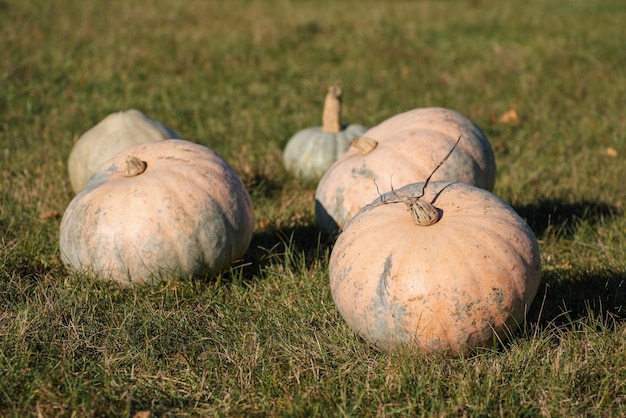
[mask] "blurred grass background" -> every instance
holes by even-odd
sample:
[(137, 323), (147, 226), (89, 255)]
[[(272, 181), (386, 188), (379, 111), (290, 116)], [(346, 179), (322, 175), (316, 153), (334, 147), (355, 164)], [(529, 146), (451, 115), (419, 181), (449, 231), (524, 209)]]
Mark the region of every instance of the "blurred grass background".
[[(621, 0), (528, 1), (523, 4), (485, 0), (405, 1), (186, 1), (0, 0), (0, 414), (8, 416), (132, 416), (139, 411), (150, 411), (156, 416), (218, 415), (429, 416), (619, 416), (626, 413), (626, 242), (625, 189), (626, 123), (626, 8)], [(494, 193), (508, 202), (528, 221), (540, 241), (544, 278), (526, 326), (508, 345), (467, 359), (427, 359), (408, 353), (383, 354), (372, 350), (348, 329), (336, 312), (328, 289), (327, 260), (333, 243), (317, 233), (313, 213), (314, 184), (302, 184), (284, 172), (280, 157), (288, 138), (302, 128), (321, 124), (321, 107), (327, 86), (340, 81), (344, 90), (344, 122), (372, 126), (397, 113), (418, 107), (441, 106), (459, 111), (481, 126), (493, 145), (499, 167)], [(138, 108), (174, 129), (180, 136), (218, 150), (241, 175), (253, 199), (258, 226), (248, 256), (225, 274), (205, 281), (176, 279), (169, 283), (130, 291), (66, 272), (60, 261), (57, 242), (60, 217), (72, 197), (65, 164), (74, 139), (113, 111)]]

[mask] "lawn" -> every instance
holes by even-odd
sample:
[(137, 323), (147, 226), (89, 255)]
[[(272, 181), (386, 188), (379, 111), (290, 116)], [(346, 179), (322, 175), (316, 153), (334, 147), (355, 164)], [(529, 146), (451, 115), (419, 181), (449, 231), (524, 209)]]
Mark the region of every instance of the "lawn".
[[(626, 73), (626, 8), (621, 0), (596, 0), (501, 2), (493, 0), (387, 1), (275, 0), (188, 1), (0, 0), (0, 416), (18, 416), (217, 416), (624, 416), (626, 412)], [(498, 169), (494, 193), (514, 208), (529, 224), (539, 241), (543, 278), (524, 325), (508, 342), (465, 358), (435, 358), (401, 350), (385, 354), (372, 348), (346, 325), (332, 302), (327, 266), (334, 240), (318, 232), (314, 214), (315, 182), (302, 182), (285, 172), (280, 155), (289, 138), (300, 129), (321, 124), (322, 101), (329, 85), (339, 82), (344, 90), (343, 121), (371, 127), (400, 112), (420, 107), (446, 107), (460, 112), (478, 124), (492, 143)], [(256, 217), (253, 241), (245, 257), (219, 276), (194, 279), (175, 277), (164, 283), (128, 289), (65, 269), (58, 248), (60, 218), (73, 196), (67, 173), (67, 158), (76, 138), (111, 112), (139, 108), (187, 139), (217, 150), (238, 172), (251, 196)]]

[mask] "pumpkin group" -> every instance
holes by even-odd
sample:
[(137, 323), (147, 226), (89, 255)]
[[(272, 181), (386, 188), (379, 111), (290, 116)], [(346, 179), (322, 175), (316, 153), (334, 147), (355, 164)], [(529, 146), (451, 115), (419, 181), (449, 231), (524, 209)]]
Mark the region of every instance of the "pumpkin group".
[(363, 126), (357, 124), (341, 125), (341, 106), (342, 90), (339, 85), (330, 86), (324, 102), (323, 117), (323, 126), (303, 129), (290, 138), (284, 150), (283, 157), (285, 169), (297, 177), (309, 180), (319, 179), (324, 173), (348, 148), (352, 140), (364, 133), (367, 129)]
[(428, 184), (426, 190), (423, 182), (410, 184), (382, 196), (357, 213), (339, 236), (331, 253), (329, 269), (332, 296), (338, 310), (349, 326), (370, 343), (381, 350), (390, 350), (400, 346), (407, 346), (425, 353), (438, 353), (451, 356), (465, 355), (478, 348), (493, 346), (494, 341), (506, 339), (524, 321), (527, 308), (534, 298), (540, 282), (540, 259), (537, 241), (531, 229), (510, 206), (486, 190), (459, 182), (437, 181)]
[(342, 230), (348, 220), (362, 208), (381, 194), (407, 184), (424, 181), (460, 137), (461, 141), (446, 163), (434, 176), (432, 180), (457, 180), (489, 190), (494, 188), (496, 170), (495, 159), (490, 143), (482, 131), (469, 119), (455, 111), (442, 108), (420, 108), (396, 115), (365, 132), (361, 137), (354, 140), (350, 149), (329, 168), (318, 184), (315, 197), (315, 213), (317, 224), (323, 232), (333, 235)]
[(130, 108), (130, 110), (113, 113), (109, 115), (82, 135), (73, 146), (68, 159), (68, 169), (70, 181), (73, 190), (76, 194), (83, 188), (91, 176), (100, 165), (119, 152), (131, 146), (157, 140), (178, 138), (177, 134), (162, 123), (155, 120), (138, 110)]
[(254, 217), (250, 197), (239, 177), (226, 161), (209, 148), (188, 141), (176, 139), (150, 142), (125, 149), (99, 167), (81, 192), (76, 195), (65, 211), (60, 225), (60, 249), (63, 262), (73, 270), (85, 271), (126, 284), (156, 281), (168, 274), (195, 275), (214, 274), (226, 268), (245, 253), (252, 238)]

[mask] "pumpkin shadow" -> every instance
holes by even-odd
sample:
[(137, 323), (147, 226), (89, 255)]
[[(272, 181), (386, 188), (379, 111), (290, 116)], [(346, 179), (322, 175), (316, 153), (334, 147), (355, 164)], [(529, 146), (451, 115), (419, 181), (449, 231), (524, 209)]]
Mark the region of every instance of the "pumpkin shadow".
[(585, 319), (599, 319), (602, 324), (609, 319), (619, 322), (626, 322), (626, 271), (618, 271), (609, 269), (593, 271), (575, 271), (571, 269), (556, 269), (543, 272), (542, 283), (533, 302), (530, 306), (527, 316), (528, 324), (543, 329), (554, 326), (569, 328), (578, 321)]
[[(315, 199), (315, 217), (319, 220), (320, 224), (326, 225), (326, 228), (330, 231), (339, 231), (340, 227), (332, 216), (328, 212), (322, 203), (317, 199)], [(335, 235), (339, 234), (337, 232)]]
[(255, 233), (244, 257), (223, 275), (222, 282), (248, 282), (257, 280), (264, 275), (264, 271), (271, 265), (281, 265), (288, 269), (309, 268), (316, 262), (325, 257), (334, 240), (324, 234), (314, 225), (302, 225), (284, 228), (271, 228)]
[[(542, 329), (552, 326), (569, 328), (576, 322), (586, 318), (596, 318), (604, 320), (611, 318), (621, 322), (626, 321), (626, 271), (619, 271), (606, 268), (584, 269), (563, 268), (547, 269), (542, 270), (542, 280), (535, 299), (529, 308), (527, 316), (527, 323)], [(607, 203), (592, 201), (566, 202), (559, 200), (544, 199), (528, 205), (514, 208), (526, 220), (530, 227), (538, 237), (553, 233), (564, 239), (573, 238), (582, 222), (592, 226), (613, 222), (614, 218), (621, 215), (620, 209)]]
[(592, 225), (597, 224), (620, 215), (621, 211), (616, 207), (602, 202), (590, 201), (566, 202), (556, 199), (545, 199), (526, 205), (513, 207), (517, 212), (528, 224), (537, 236), (543, 236), (546, 232), (553, 231), (565, 238), (570, 237), (574, 234), (580, 222), (585, 221)]

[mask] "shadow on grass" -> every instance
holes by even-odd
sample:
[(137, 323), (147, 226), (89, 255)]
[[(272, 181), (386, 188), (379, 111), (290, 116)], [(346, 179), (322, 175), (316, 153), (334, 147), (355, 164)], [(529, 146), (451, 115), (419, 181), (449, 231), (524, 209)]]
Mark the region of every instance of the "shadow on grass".
[[(551, 325), (565, 326), (590, 316), (605, 318), (609, 316), (621, 321), (626, 321), (626, 271), (601, 270), (596, 268), (595, 270), (577, 270), (563, 269), (547, 270), (542, 273), (542, 282), (527, 316), (528, 323), (544, 328)], [(255, 233), (251, 244), (243, 260), (223, 276), (222, 282), (242, 281), (243, 282), (257, 280), (268, 265), (279, 264), (291, 268), (298, 268), (297, 263), (302, 263), (307, 268), (324, 257), (335, 242), (335, 238), (326, 235), (319, 231), (315, 224), (282, 228), (271, 228)], [(538, 237), (553, 227), (566, 237), (575, 233), (578, 223), (583, 221), (595, 226), (620, 214), (619, 209), (604, 203), (592, 202), (581, 202), (567, 203), (557, 200), (543, 200), (538, 203), (516, 208), (519, 214), (525, 218)]]
[(277, 264), (296, 269), (302, 262), (307, 269), (314, 263), (324, 257), (327, 251), (333, 244), (334, 240), (320, 232), (314, 223), (313, 225), (302, 225), (284, 228), (271, 228), (255, 233), (251, 243), (243, 259), (227, 272), (222, 279), (222, 282), (240, 281), (244, 282), (256, 280), (268, 265)]
[[(565, 269), (543, 270), (542, 275), (542, 283), (529, 312), (528, 321), (542, 328), (551, 325), (566, 326), (591, 315), (597, 318), (605, 318), (609, 316), (621, 321), (626, 320), (626, 272), (595, 268), (596, 269)], [(593, 227), (609, 221), (622, 213), (617, 207), (601, 202), (590, 201), (566, 202), (559, 200), (541, 200), (532, 204), (514, 208), (527, 222), (536, 235), (540, 237), (552, 231), (564, 239), (572, 237), (576, 232), (582, 221)]]
[(608, 218), (612, 218), (620, 214), (620, 209), (605, 203), (590, 201), (583, 201), (570, 203), (559, 200), (539, 200), (539, 201), (525, 206), (515, 207), (515, 209), (521, 217), (525, 219), (531, 228), (537, 236), (541, 236), (549, 230), (554, 229), (565, 237), (572, 236), (577, 227), (577, 223), (584, 220), (592, 225), (597, 224)]
[(597, 271), (576, 271), (569, 269), (557, 269), (544, 272), (542, 283), (530, 308), (527, 319), (530, 324), (536, 324), (540, 329), (552, 326), (565, 327), (588, 317), (607, 319), (611, 318), (619, 322), (626, 322), (626, 271), (601, 270)]

